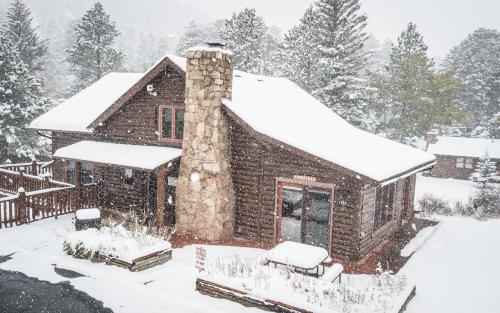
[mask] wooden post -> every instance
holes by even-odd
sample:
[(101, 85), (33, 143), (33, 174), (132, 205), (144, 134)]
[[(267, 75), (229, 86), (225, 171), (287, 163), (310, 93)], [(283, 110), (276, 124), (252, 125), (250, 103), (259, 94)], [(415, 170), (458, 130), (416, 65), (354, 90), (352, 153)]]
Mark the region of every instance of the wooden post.
[(15, 192), (15, 189), (14, 188), (24, 188), (25, 184), (25, 179), (26, 181), (24, 174), (24, 170), (21, 170), (20, 173), (19, 178), (17, 184), (17, 186), (12, 186), (15, 187), (12, 189), (14, 189), (13, 192)]
[(31, 166), (31, 175), (36, 176), (38, 176), (37, 164), (36, 160), (33, 160)]
[(166, 207), (165, 209), (166, 191), (165, 185), (166, 177), (166, 169), (165, 165), (163, 165), (157, 169), (157, 195), (156, 193), (157, 200), (157, 206), (156, 215), (157, 227), (163, 227), (165, 224), (165, 213)]
[(81, 192), (82, 188), (81, 179), (81, 162), (75, 162), (75, 209), (77, 210), (81, 208)]
[(27, 222), (28, 220), (28, 214), (30, 214), (26, 212), (27, 207), (26, 194), (25, 189), (21, 186), (18, 190), (18, 197), (16, 203), (16, 213), (15, 211), (16, 219), (16, 225), (23, 224)]

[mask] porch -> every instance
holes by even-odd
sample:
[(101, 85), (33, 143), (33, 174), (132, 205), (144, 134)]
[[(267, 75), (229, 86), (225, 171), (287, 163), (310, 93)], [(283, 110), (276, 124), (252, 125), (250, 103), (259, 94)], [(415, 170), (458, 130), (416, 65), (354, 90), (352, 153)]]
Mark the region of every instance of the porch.
[(141, 223), (160, 227), (175, 224), (175, 206), (176, 188), (181, 150), (167, 147), (134, 145), (87, 141), (83, 141), (57, 150), (53, 156), (56, 161), (65, 164), (62, 168), (63, 173), (56, 173), (58, 177), (62, 177), (68, 183), (93, 184), (97, 185), (97, 206), (103, 209), (107, 209), (112, 215), (134, 216), (138, 217)]
[[(0, 168), (0, 191), (2, 196), (0, 198), (0, 228), (23, 224), (50, 217), (54, 217), (73, 212), (80, 208), (88, 208), (96, 205), (96, 185), (92, 184), (84, 186), (70, 184), (53, 180), (48, 175), (43, 177), (27, 174), (23, 170), (15, 171), (13, 165), (9, 165), (10, 169)], [(31, 172), (35, 175), (36, 171)]]

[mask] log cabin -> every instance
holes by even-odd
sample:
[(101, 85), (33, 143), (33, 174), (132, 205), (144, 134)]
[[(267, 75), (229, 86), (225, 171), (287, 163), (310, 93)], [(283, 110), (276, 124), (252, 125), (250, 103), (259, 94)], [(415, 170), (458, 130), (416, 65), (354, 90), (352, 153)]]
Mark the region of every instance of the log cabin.
[(33, 121), (31, 127), (38, 130), (51, 132), (55, 179), (73, 183), (94, 183), (99, 185), (99, 203), (102, 208), (140, 214), (145, 223), (152, 220), (158, 225), (174, 225), (178, 234), (214, 241), (235, 238), (270, 244), (286, 240), (301, 242), (326, 248), (335, 259), (357, 262), (413, 218), (413, 204), (416, 174), (433, 166), (435, 159), (433, 155), (355, 128), (298, 86), (285, 78), (267, 77), (234, 70), (232, 53), (218, 47), (207, 46), (189, 49), (187, 59), (168, 54), (145, 73), (111, 73)]
[(496, 162), (497, 172), (500, 173), (500, 139), (474, 138), (438, 136), (437, 132), (429, 132), (427, 135), (427, 151), (436, 156), (436, 163), (430, 172), (431, 176), (439, 178), (451, 178), (463, 180), (468, 180), (473, 173), (479, 161), (479, 159), (487, 155), (490, 157), (491, 161)]

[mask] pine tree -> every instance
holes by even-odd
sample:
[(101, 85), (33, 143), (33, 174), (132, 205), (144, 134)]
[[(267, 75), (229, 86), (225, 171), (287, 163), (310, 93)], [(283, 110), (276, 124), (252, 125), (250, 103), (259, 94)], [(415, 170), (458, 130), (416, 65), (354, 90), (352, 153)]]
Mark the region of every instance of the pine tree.
[(121, 69), (124, 59), (123, 54), (114, 48), (115, 41), (119, 34), (115, 23), (105, 11), (101, 3), (97, 2), (92, 9), (86, 12), (81, 21), (74, 29), (76, 37), (76, 41), (71, 49), (67, 50), (68, 56), (66, 60), (74, 66), (73, 70), (77, 77), (78, 81), (74, 87), (75, 91), (81, 90), (91, 84), (98, 80), (109, 72)]
[[(407, 28), (401, 33), (397, 40), (397, 45), (392, 44), (392, 49), (390, 57), (391, 61), (391, 65), (394, 66), (416, 55), (426, 55), (428, 48), (424, 41), (423, 37), (417, 29), (417, 25), (411, 22), (407, 26)], [(432, 60), (429, 60), (429, 65), (432, 66)]]
[(366, 85), (360, 74), (361, 69), (365, 67), (367, 60), (366, 52), (363, 48), (367, 39), (365, 30), (367, 23), (367, 16), (359, 11), (361, 7), (359, 0), (319, 0), (316, 5), (318, 20), (317, 32), (320, 57), (319, 61), (320, 72), (316, 75), (318, 88), (313, 93), (317, 98), (345, 119), (355, 125), (363, 127), (367, 122), (367, 117), (365, 113), (367, 102)]
[(488, 154), (484, 154), (486, 155), (480, 159), (476, 166), (474, 173), (470, 176), (470, 180), (471, 180), (479, 184), (482, 188), (486, 188), (488, 183), (495, 183), (500, 182), (500, 176), (498, 175), (495, 162), (491, 160)]
[(41, 40), (37, 32), (38, 28), (32, 26), (32, 21), (31, 12), (21, 0), (15, 0), (7, 11), (7, 18), (4, 25), (2, 27), (1, 33), (11, 41), (15, 47), (24, 63), (28, 66), (29, 73), (35, 73), (43, 69), (43, 67), (46, 61), (45, 59), (47, 51), (47, 40)]
[(179, 40), (176, 51), (177, 54), (184, 57), (187, 55), (187, 50), (192, 47), (202, 44), (206, 41), (207, 36), (203, 28), (195, 21), (191, 21), (184, 31), (184, 32)]
[(312, 93), (319, 88), (316, 77), (321, 69), (319, 58), (320, 52), (318, 48), (317, 26), (318, 17), (312, 5), (307, 10), (301, 20), (299, 25), (292, 28), (285, 36), (278, 48), (277, 56), (279, 65), (278, 69), (284, 77), (286, 77), (300, 86), (305, 90)]
[(457, 46), (452, 49), (445, 61), (445, 67), (449, 70), (453, 71), (456, 77), (462, 81), (463, 87), (459, 97), (458, 102), (461, 108), (473, 114), (477, 122), (481, 123), (483, 127), (487, 127), (488, 122), (494, 114), (499, 113), (500, 101), (500, 32), (496, 30), (485, 29), (481, 28), (471, 34)]
[(435, 124), (450, 125), (464, 118), (463, 113), (453, 103), (459, 91), (460, 82), (453, 78), (450, 72), (437, 72), (433, 69), (434, 61), (426, 55), (427, 48), (421, 35), (414, 24), (410, 23), (405, 31), (403, 31), (398, 39), (398, 44), (392, 46), (391, 61), (385, 73), (372, 75), (371, 86), (377, 90), (376, 99), (373, 99), (371, 108), (380, 116), (385, 116), (385, 126), (394, 133), (392, 137), (402, 142), (406, 141), (409, 137), (422, 136)]
[(225, 21), (225, 25), (221, 33), (221, 38), (225, 43), (227, 49), (231, 50), (234, 54), (234, 65), (236, 69), (252, 73), (260, 73), (263, 68), (264, 42), (267, 29), (263, 18), (257, 15), (255, 9), (246, 9), (238, 13), (234, 13), (231, 19)]
[(31, 121), (47, 109), (50, 104), (49, 100), (43, 97), (40, 81), (30, 74), (28, 67), (23, 61), (15, 47), (6, 36), (0, 36), (0, 146), (0, 159), (5, 159), (6, 157), (23, 158), (29, 158), (41, 155), (47, 155), (47, 147), (33, 131), (26, 128)]

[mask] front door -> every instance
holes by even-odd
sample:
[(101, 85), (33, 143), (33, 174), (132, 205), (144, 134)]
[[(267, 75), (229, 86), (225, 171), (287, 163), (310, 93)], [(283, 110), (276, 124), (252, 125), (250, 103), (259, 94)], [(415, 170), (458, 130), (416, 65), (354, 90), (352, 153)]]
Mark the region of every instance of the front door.
[(321, 247), (328, 249), (330, 237), (330, 221), (332, 206), (332, 190), (299, 184), (280, 182), (278, 185), (277, 238), (278, 241), (293, 241)]

